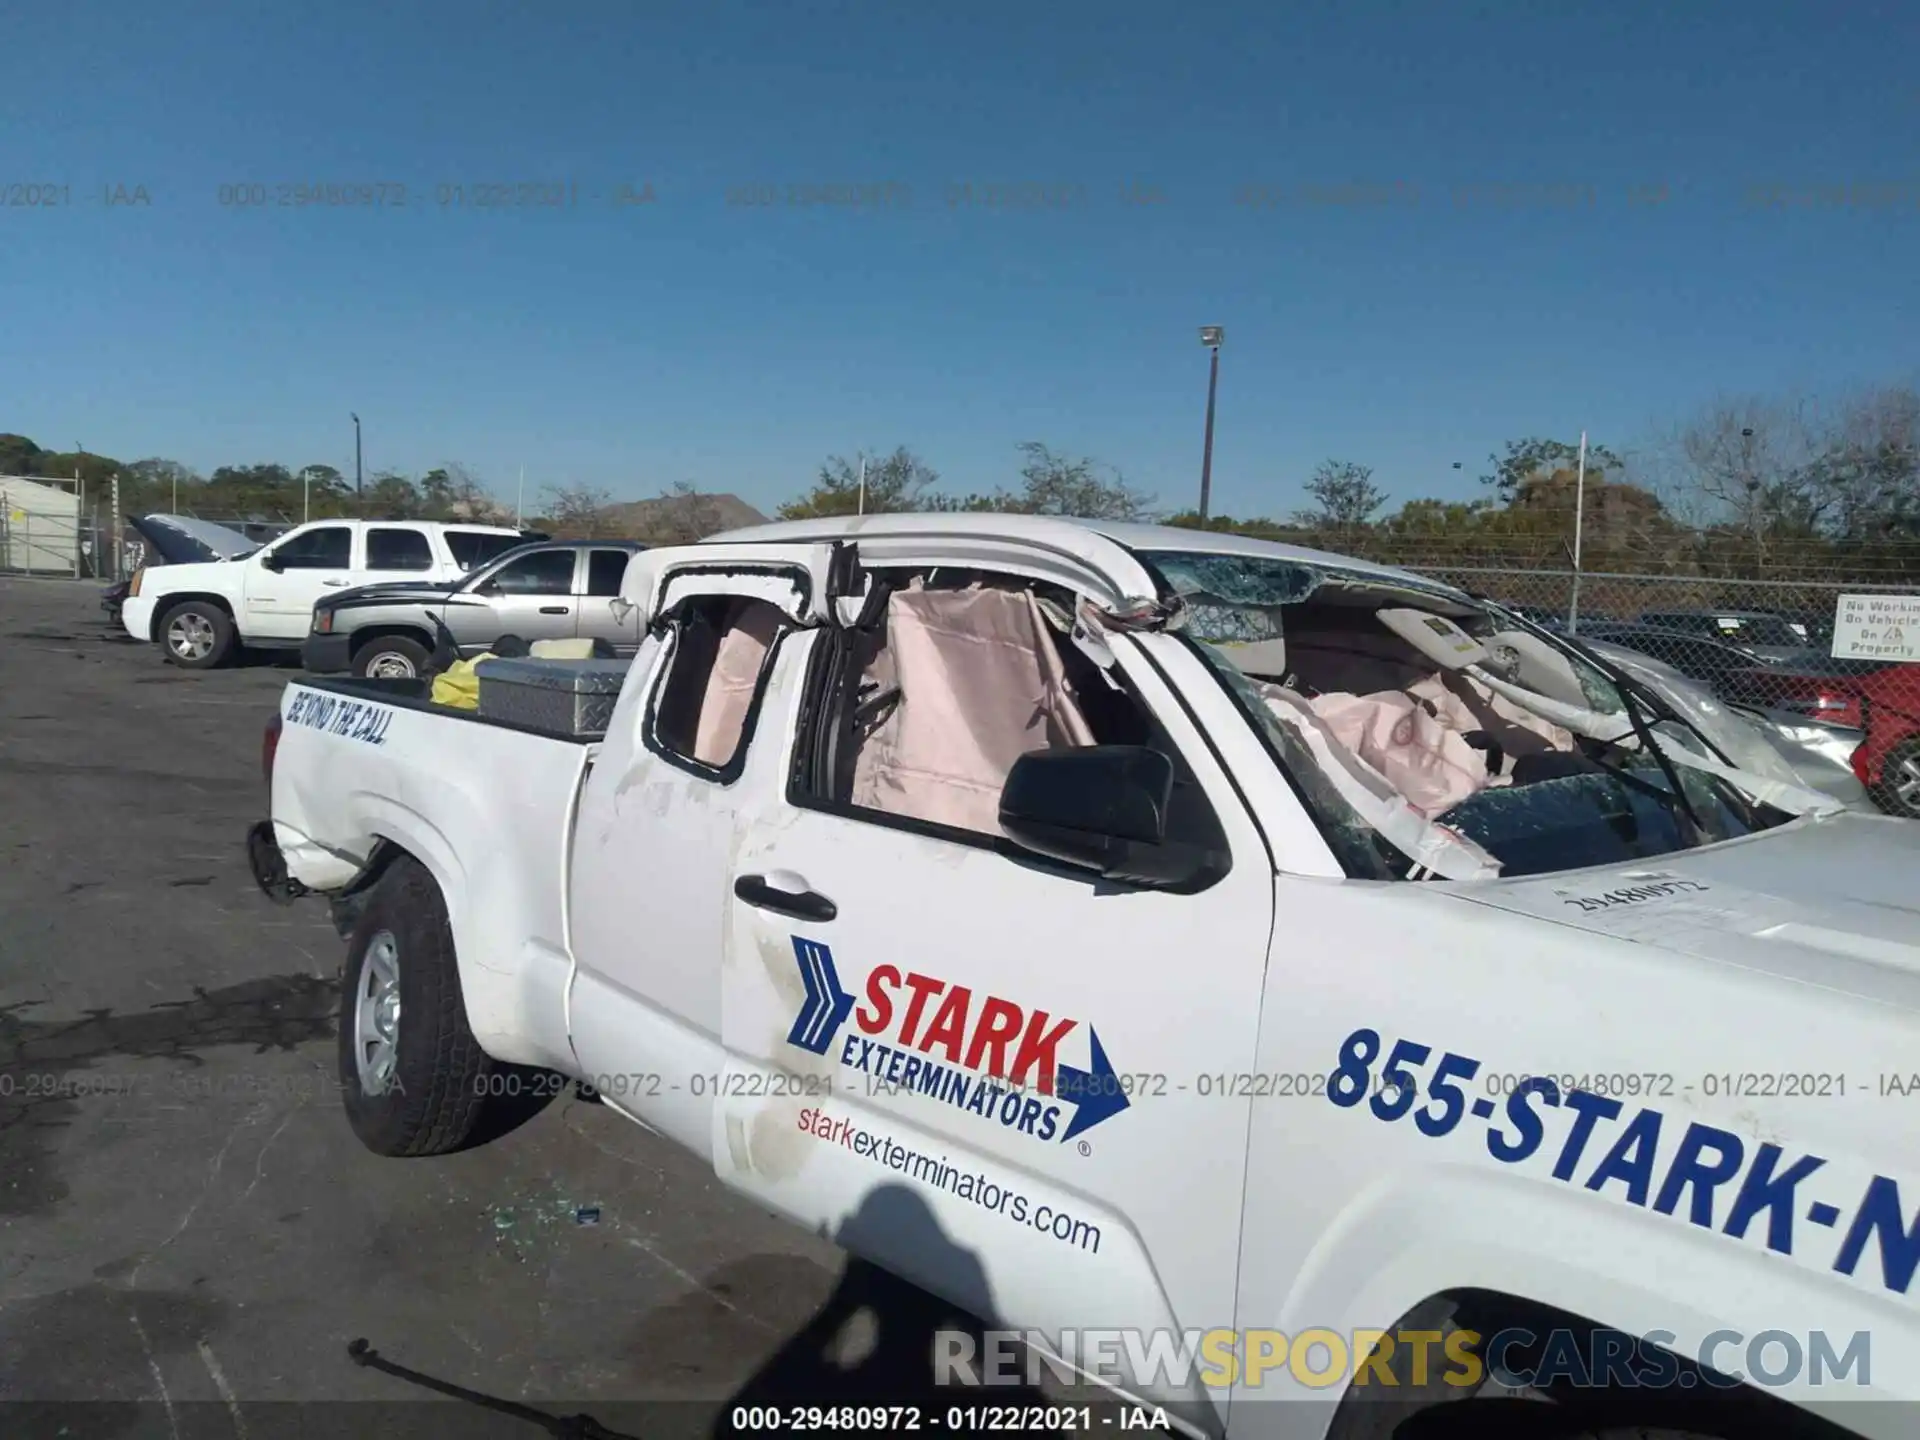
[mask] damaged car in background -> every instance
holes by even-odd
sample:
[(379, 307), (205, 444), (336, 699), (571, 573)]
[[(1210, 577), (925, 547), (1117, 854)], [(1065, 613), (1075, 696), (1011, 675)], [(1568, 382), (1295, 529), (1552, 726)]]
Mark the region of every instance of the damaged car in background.
[(302, 647), (302, 667), (314, 675), (348, 672), (363, 677), (406, 679), (430, 674), (437, 648), (447, 645), (453, 659), (478, 656), (509, 635), (531, 644), (547, 641), (589, 641), (614, 657), (632, 656), (641, 638), (636, 618), (617, 603), (627, 563), (646, 546), (630, 540), (540, 541), (509, 549), (461, 578), (364, 586), (320, 599), (312, 609), (311, 630)]
[[(452, 580), (530, 537), (523, 532), (499, 526), (459, 522), (328, 518), (295, 526), (262, 545), (205, 560), (136, 569), (120, 607), (121, 627), (134, 639), (154, 643), (169, 663), (195, 670), (217, 668), (245, 650), (297, 650), (309, 632), (313, 606), (325, 596), (402, 575), (411, 580)], [(179, 527), (180, 517), (168, 516), (169, 525), (152, 527), (157, 535)]]
[[(127, 515), (126, 522), (140, 535), (145, 549), (151, 554), (133, 569), (135, 574), (149, 564), (201, 564), (233, 559), (252, 553), (262, 543), (229, 526), (188, 516), (157, 512), (143, 516)], [(112, 622), (119, 624), (123, 605), (133, 586), (133, 573), (103, 591), (101, 604)]]
[[(278, 901), (323, 897), (346, 939), (337, 1060), (347, 1122), (367, 1149), (389, 1157), (447, 1153), (503, 1131), (493, 1106), (574, 1080), (602, 1104), (694, 1153), (727, 1188), (995, 1323), (1197, 1435), (1381, 1435), (1365, 1382), (1278, 1365), (1256, 1380), (1072, 1350), (1088, 1330), (1177, 1335), (1250, 1326), (1372, 1337), (1562, 1324), (1658, 1342), (1698, 1382), (1718, 1337), (1815, 1315), (1830, 1334), (1872, 1329), (1872, 1372), (1845, 1386), (1596, 1387), (1540, 1381), (1562, 1432), (1622, 1437), (1777, 1434), (1814, 1400), (1920, 1401), (1920, 1323), (1911, 1306), (1920, 1152), (1908, 1106), (1874, 1078), (1909, 1071), (1920, 1031), (1919, 827), (1847, 808), (1646, 681), (1456, 589), (1381, 565), (1223, 534), (1026, 516), (885, 514), (771, 524), (634, 556), (621, 585), (645, 638), (632, 662), (483, 662), (476, 712), (431, 705), (421, 680), (303, 679), (288, 685), (265, 738), (270, 814), (248, 836), (255, 880)], [(1833, 1405), (1861, 1434), (1902, 1435), (1898, 1405)], [(1381, 1355), (1397, 1398), (1412, 1399), (1411, 1350)]]
[(1582, 635), (1568, 642), (1604, 665), (1647, 687), (1746, 770), (1818, 789), (1854, 809), (1875, 809), (1869, 790), (1854, 772), (1852, 759), (1866, 738), (1863, 730), (1814, 718), (1788, 709), (1737, 704), (1723, 700), (1712, 688), (1641, 652), (1605, 641), (1588, 640)]

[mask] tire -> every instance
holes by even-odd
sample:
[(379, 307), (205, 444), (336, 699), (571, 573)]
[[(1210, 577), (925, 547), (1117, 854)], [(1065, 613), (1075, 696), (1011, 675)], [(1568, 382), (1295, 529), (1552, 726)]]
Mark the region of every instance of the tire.
[(344, 966), (339, 1026), (338, 1067), (347, 1119), (357, 1138), (373, 1153), (391, 1157), (418, 1157), (445, 1154), (486, 1143), (537, 1113), (561, 1087), (557, 1076), (495, 1061), (481, 1049), (467, 1022), (452, 935), (440, 889), (424, 866), (404, 855), (376, 883), (352, 936)]
[(187, 669), (202, 670), (216, 668), (231, 657), (235, 649), (235, 631), (232, 619), (222, 607), (209, 601), (193, 600), (173, 606), (162, 615), (156, 627), (156, 634), (168, 662)]
[(1920, 819), (1920, 738), (1913, 738), (1896, 745), (1888, 754), (1882, 766), (1880, 782), (1869, 789), (1872, 798), (1886, 813), (1900, 817)]
[(353, 659), (353, 674), (363, 678), (421, 678), (431, 669), (431, 654), (429, 648), (408, 636), (382, 636), (368, 641), (356, 648)]

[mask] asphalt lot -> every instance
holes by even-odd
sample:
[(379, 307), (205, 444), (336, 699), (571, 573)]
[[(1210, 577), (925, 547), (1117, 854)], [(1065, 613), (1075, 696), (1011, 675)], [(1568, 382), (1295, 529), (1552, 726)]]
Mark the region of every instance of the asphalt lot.
[(265, 813), (259, 735), (293, 667), (259, 663), (202, 674), (179, 671), (108, 623), (93, 584), (0, 579), (0, 1402), (2, 1433), (255, 1438), (278, 1433), (534, 1436), (535, 1425), (454, 1402), (417, 1404), (425, 1392), (349, 1361), (348, 1342), (364, 1336), (382, 1355), (441, 1380), (637, 1435), (709, 1434), (740, 1403), (872, 1403), (918, 1385), (941, 1312), (932, 1301), (724, 1191), (701, 1163), (600, 1108), (567, 1098), (490, 1147), (434, 1160), (382, 1161), (358, 1146), (338, 1109), (333, 1035), (341, 945), (318, 903), (276, 908), (257, 892), (245, 867), (244, 830)]

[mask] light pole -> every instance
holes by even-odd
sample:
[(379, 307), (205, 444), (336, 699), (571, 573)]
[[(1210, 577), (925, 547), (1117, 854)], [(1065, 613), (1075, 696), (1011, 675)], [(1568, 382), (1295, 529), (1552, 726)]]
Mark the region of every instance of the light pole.
[(310, 494), (311, 472), (314, 467), (310, 465), (302, 469), (303, 495), (303, 512), (302, 525), (308, 523), (310, 519)]
[(1224, 328), (1219, 326), (1202, 326), (1200, 330), (1201, 343), (1211, 350), (1210, 374), (1206, 414), (1199, 510), (1199, 517), (1203, 528), (1209, 516), (1211, 465), (1220, 348), (1224, 338)]
[(363, 482), (361, 432), (361, 422), (356, 412), (351, 414), (355, 430), (356, 501), (363, 509)]

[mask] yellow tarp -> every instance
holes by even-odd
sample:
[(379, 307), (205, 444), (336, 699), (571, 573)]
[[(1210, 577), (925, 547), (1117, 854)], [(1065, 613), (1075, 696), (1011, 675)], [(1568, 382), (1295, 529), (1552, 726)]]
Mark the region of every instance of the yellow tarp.
[(450, 668), (434, 677), (431, 693), (432, 703), (455, 708), (477, 711), (479, 700), (479, 680), (474, 668), (480, 663), (497, 657), (488, 652), (470, 658), (458, 660)]

